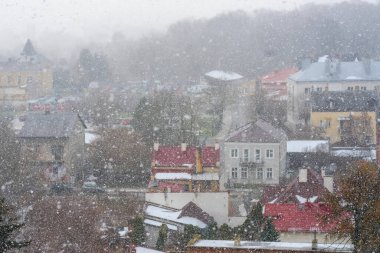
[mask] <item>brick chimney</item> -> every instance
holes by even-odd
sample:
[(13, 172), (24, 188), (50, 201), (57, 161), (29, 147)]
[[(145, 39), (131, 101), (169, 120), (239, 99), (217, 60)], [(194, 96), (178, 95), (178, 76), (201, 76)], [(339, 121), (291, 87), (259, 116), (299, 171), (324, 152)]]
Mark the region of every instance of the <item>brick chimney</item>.
[(181, 151), (184, 152), (185, 152), (187, 148), (187, 144), (185, 143), (181, 143)]
[(299, 182), (302, 183), (306, 183), (307, 181), (307, 173), (308, 173), (306, 168), (301, 168), (299, 171)]

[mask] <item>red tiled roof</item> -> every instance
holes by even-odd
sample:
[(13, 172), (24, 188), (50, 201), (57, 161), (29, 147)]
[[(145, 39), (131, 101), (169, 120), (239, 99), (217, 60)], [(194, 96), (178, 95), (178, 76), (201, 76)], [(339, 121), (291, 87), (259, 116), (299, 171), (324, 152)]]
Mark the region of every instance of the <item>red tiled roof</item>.
[(311, 232), (315, 231), (320, 232), (329, 232), (334, 228), (336, 224), (332, 222), (325, 224), (320, 221), (320, 215), (328, 213), (328, 208), (324, 204), (318, 203), (308, 203), (308, 202), (302, 205), (298, 204), (266, 204), (264, 207), (264, 216), (273, 218), (273, 223), (276, 229), (280, 232), (289, 232), (293, 231), (298, 232)]
[(299, 182), (299, 175), (290, 183), (286, 186), (266, 187), (263, 194), (262, 198), (262, 202), (265, 203), (271, 202), (276, 203), (299, 203), (299, 198), (298, 200), (297, 195), (305, 199), (310, 199), (317, 196), (318, 197), (315, 202), (319, 202), (322, 200), (325, 193), (327, 189), (324, 186), (322, 177), (319, 173), (314, 170), (309, 168), (307, 171), (307, 182)]
[(261, 78), (261, 83), (272, 83), (283, 82), (287, 82), (288, 77), (298, 71), (298, 68), (294, 67), (290, 67), (292, 68), (288, 68), (277, 71), (275, 71), (269, 74), (262, 77)]
[[(153, 151), (153, 160), (156, 164), (156, 166), (166, 166), (170, 167), (179, 166), (184, 166), (187, 164), (191, 164), (196, 165), (196, 147), (187, 147), (186, 151), (181, 151), (181, 147), (174, 146), (160, 146), (157, 151)], [(216, 163), (220, 161), (219, 149), (217, 150), (213, 147), (203, 147), (201, 153), (203, 166), (209, 167), (216, 166)]]

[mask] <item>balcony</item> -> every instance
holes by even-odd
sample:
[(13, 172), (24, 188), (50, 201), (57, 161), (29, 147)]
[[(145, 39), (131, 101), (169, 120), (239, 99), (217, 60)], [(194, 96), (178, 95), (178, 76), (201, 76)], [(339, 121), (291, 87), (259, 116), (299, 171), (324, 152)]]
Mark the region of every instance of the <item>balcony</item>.
[(256, 167), (261, 166), (265, 163), (264, 162), (262, 159), (256, 160), (250, 160), (242, 158), (241, 158), (239, 162), (240, 167), (248, 167), (252, 168)]

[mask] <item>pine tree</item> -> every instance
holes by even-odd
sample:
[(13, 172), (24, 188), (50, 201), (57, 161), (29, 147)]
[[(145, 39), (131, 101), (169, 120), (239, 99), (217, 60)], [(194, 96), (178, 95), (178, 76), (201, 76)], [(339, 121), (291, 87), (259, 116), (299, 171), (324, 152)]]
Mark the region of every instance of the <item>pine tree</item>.
[(182, 242), (181, 244), (182, 246), (186, 246), (188, 242), (192, 239), (195, 234), (200, 234), (201, 232), (199, 228), (195, 226), (191, 225), (185, 225), (183, 236)]
[(20, 229), (24, 224), (17, 223), (15, 222), (15, 218), (11, 217), (10, 213), (11, 209), (5, 202), (5, 198), (0, 198), (0, 252), (5, 252), (10, 249), (19, 248), (25, 247), (25, 246), (29, 245), (30, 242), (26, 241), (21, 241), (21, 242), (14, 240), (11, 239), (13, 233)]
[(131, 239), (134, 244), (139, 245), (143, 245), (145, 242), (145, 233), (143, 221), (143, 216), (139, 215), (134, 218), (132, 226)]
[(260, 238), (261, 236), (261, 241), (269, 241), (274, 242), (279, 240), (280, 233), (279, 235), (279, 233), (275, 228), (273, 224), (272, 219), (268, 218), (267, 218), (265, 222), (263, 230), (261, 233)]
[(233, 239), (233, 229), (229, 227), (225, 222), (224, 224), (222, 224), (218, 231), (218, 239), (223, 240), (229, 240)]
[(263, 225), (264, 225), (265, 219), (262, 212), (262, 206), (259, 202), (252, 210), (247, 217), (247, 218), (240, 228), (240, 233), (241, 239), (246, 240), (252, 240), (256, 241), (260, 240), (260, 237)]
[(213, 221), (209, 223), (205, 231), (204, 235), (205, 239), (209, 240), (213, 240), (217, 238), (218, 228), (217, 223), (214, 221)]
[(168, 228), (166, 224), (162, 224), (159, 231), (159, 235), (156, 244), (156, 249), (162, 251), (164, 251), (166, 244), (168, 233)]

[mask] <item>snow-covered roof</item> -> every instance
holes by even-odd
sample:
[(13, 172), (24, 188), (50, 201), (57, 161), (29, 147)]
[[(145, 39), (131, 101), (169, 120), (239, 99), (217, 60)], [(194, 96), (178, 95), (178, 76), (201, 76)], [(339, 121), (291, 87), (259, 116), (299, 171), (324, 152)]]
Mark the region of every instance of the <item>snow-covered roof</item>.
[(199, 181), (206, 181), (219, 180), (219, 176), (218, 173), (203, 173), (201, 174), (193, 174), (192, 176), (192, 180)]
[(204, 75), (215, 79), (216, 79), (224, 81), (229, 81), (238, 80), (243, 78), (243, 76), (239, 74), (234, 72), (218, 70), (214, 70), (207, 73)]
[(165, 252), (154, 250), (155, 249), (144, 248), (146, 247), (142, 247), (138, 246), (140, 247), (136, 247), (136, 253), (163, 253)]
[(380, 61), (369, 60), (348, 62), (334, 61), (327, 59), (323, 62), (315, 62), (311, 64), (306, 68), (292, 75), (288, 78), (297, 82), (324, 82), (328, 81), (330, 82), (353, 81), (380, 81)]
[(192, 175), (188, 173), (156, 173), (155, 175), (155, 179), (160, 180), (181, 180), (185, 179), (186, 180), (190, 180), (192, 179)]
[(174, 222), (182, 224), (184, 224), (196, 226), (200, 228), (205, 228), (207, 225), (203, 222), (198, 219), (192, 217), (184, 216), (180, 217), (182, 211), (180, 210), (176, 211), (169, 209), (166, 208), (150, 205), (146, 207), (145, 213), (148, 217), (149, 216), (157, 218)]
[(100, 137), (99, 135), (92, 133), (86, 132), (85, 135), (85, 144), (90, 144), (92, 143)]
[(144, 223), (150, 225), (157, 227), (159, 227), (163, 224), (166, 224), (168, 228), (168, 229), (176, 231), (178, 230), (177, 226), (165, 223), (164, 223), (157, 221), (149, 219), (144, 219)]
[(318, 151), (328, 153), (329, 151), (329, 141), (327, 140), (294, 140), (290, 141), (287, 141), (287, 152), (290, 153), (316, 152)]
[(363, 148), (339, 148), (337, 147), (333, 149), (331, 153), (333, 156), (344, 157), (357, 157), (369, 160), (375, 160), (376, 158), (376, 151), (375, 149)]
[[(307, 243), (275, 242), (265, 242), (245, 241), (241, 241), (239, 246), (234, 246), (234, 241), (220, 240), (200, 240), (191, 247), (196, 247), (219, 248), (231, 248), (254, 249), (261, 249), (282, 250), (286, 249), (293, 250), (311, 250), (311, 246), (312, 246), (311, 242)], [(351, 252), (353, 248), (353, 246), (349, 244), (318, 244), (318, 250), (325, 250), (328, 252), (336, 251), (340, 252), (345, 251)]]

